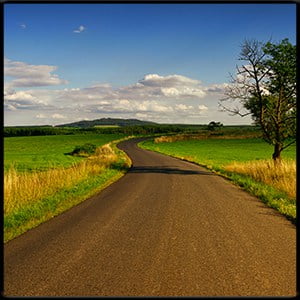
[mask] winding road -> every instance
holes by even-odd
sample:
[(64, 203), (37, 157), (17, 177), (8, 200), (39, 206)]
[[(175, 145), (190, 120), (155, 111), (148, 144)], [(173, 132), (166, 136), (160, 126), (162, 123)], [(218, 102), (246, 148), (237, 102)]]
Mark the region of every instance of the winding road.
[(4, 249), (4, 296), (296, 296), (296, 227), (276, 212), (225, 179), (210, 172), (194, 164), (138, 148), (135, 139), (123, 142), (118, 146), (131, 156), (133, 165), (129, 172), (119, 180), (96, 195), (58, 216), (5, 244)]

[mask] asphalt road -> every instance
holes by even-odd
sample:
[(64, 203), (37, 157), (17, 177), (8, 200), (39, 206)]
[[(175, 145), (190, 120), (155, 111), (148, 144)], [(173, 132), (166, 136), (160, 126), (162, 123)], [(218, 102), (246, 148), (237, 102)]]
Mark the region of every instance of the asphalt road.
[(132, 159), (133, 166), (129, 173), (97, 195), (4, 245), (4, 296), (281, 296), (296, 296), (296, 227), (276, 212), (228, 181), (193, 164), (148, 151), (139, 149), (133, 141), (121, 142), (119, 147), (127, 152)]

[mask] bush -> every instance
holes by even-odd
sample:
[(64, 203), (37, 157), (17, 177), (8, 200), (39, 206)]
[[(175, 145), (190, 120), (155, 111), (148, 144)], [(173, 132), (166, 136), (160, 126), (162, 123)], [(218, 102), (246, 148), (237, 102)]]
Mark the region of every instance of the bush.
[(216, 129), (219, 129), (224, 125), (220, 122), (216, 122), (212, 121), (208, 124), (207, 129), (213, 131)]
[(77, 156), (89, 156), (95, 153), (96, 149), (96, 145), (88, 143), (85, 144), (80, 146), (76, 146), (74, 150), (70, 153), (70, 155)]

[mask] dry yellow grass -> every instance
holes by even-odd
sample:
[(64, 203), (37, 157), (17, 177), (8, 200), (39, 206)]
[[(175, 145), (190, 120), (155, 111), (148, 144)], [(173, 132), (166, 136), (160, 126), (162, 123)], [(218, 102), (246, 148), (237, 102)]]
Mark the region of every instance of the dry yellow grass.
[(248, 175), (257, 180), (265, 183), (274, 187), (279, 190), (286, 192), (290, 197), (295, 198), (296, 196), (296, 164), (295, 160), (282, 160), (281, 164), (275, 165), (273, 160), (257, 160), (259, 161), (239, 162), (235, 162), (224, 167), (226, 170), (242, 174)]
[(178, 141), (187, 140), (193, 140), (214, 139), (232, 139), (232, 138), (236, 139), (253, 138), (261, 136), (260, 135), (260, 134), (255, 132), (253, 133), (249, 133), (241, 135), (236, 135), (227, 133), (223, 135), (220, 135), (212, 133), (207, 132), (209, 133), (203, 132), (205, 133), (191, 134), (180, 134), (169, 136), (161, 136), (154, 139), (154, 143), (158, 143), (169, 142), (169, 143)]
[(101, 173), (104, 169), (117, 161), (118, 157), (112, 149), (109, 143), (97, 149), (95, 155), (92, 156), (68, 168), (61, 168), (53, 169), (41, 172), (29, 173), (19, 173), (13, 168), (4, 174), (4, 215), (7, 215), (23, 206), (37, 201), (48, 195), (54, 194), (57, 190), (70, 187), (92, 175)]

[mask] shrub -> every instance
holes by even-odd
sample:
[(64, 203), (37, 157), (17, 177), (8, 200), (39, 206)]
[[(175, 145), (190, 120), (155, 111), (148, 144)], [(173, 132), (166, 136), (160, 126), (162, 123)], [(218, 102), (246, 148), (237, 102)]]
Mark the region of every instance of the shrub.
[(77, 156), (89, 156), (95, 153), (96, 149), (96, 145), (88, 143), (84, 143), (86, 144), (80, 146), (76, 146), (74, 150), (70, 153), (70, 155)]

